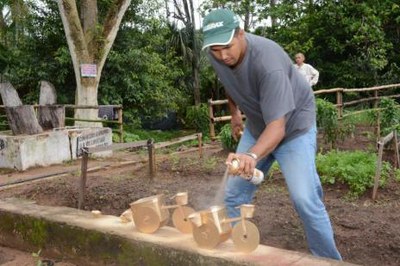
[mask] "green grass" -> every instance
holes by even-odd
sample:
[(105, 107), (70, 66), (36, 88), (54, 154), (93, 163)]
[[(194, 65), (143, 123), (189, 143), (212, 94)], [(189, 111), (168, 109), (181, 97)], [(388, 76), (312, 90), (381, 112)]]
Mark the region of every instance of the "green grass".
[[(151, 130), (135, 129), (125, 128), (124, 131), (124, 142), (130, 142), (143, 140), (154, 139), (155, 142), (161, 142), (170, 140), (192, 134), (197, 133), (193, 130), (171, 130), (167, 131), (155, 130)], [(116, 143), (117, 142), (119, 141), (119, 137), (117, 133), (114, 133), (113, 139)]]
[[(366, 111), (364, 112), (346, 116), (347, 117), (343, 118), (343, 121), (356, 125), (372, 125), (376, 123), (376, 120), (373, 113), (370, 112), (372, 111)], [(343, 113), (346, 114), (344, 115), (352, 113), (353, 111), (357, 111), (357, 109), (353, 109), (355, 110), (347, 110)]]

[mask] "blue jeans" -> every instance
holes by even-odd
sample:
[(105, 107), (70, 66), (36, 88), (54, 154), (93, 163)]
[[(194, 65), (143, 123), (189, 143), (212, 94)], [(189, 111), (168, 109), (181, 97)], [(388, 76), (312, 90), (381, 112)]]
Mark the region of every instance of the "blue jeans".
[[(312, 254), (316, 256), (324, 257), (341, 260), (341, 256), (336, 247), (332, 228), (329, 217), (322, 200), (323, 193), (319, 177), (316, 170), (315, 160), (316, 148), (316, 127), (314, 126), (306, 133), (278, 146), (271, 154), (259, 161), (256, 167), (266, 174), (275, 160), (279, 163), (280, 168), (285, 178), (292, 202), (303, 224), (309, 248)], [(238, 176), (233, 176), (228, 179), (225, 191), (225, 196), (224, 200), (229, 217), (236, 217), (240, 216), (240, 210), (234, 207), (252, 202), (257, 186)], [(245, 152), (256, 143), (256, 140), (246, 128), (245, 129), (238, 146), (237, 152)]]

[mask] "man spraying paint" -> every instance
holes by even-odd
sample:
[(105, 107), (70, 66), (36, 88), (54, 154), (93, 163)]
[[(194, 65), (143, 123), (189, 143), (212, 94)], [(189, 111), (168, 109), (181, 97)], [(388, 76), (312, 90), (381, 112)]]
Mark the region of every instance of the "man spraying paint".
[[(245, 32), (239, 26), (239, 18), (228, 9), (217, 9), (209, 13), (203, 20), (203, 28), (204, 40), (203, 49), (207, 49), (207, 55), (226, 91), (231, 115), (232, 134), (236, 139), (243, 130), (236, 153), (229, 153), (226, 163), (230, 165), (235, 158), (240, 162), (236, 176), (229, 178), (225, 189), (224, 202), (230, 217), (239, 217), (239, 210), (234, 207), (252, 202), (257, 186), (240, 176), (252, 176), (255, 167), (267, 173), (274, 160), (278, 162), (284, 176), (293, 204), (303, 223), (310, 250), (314, 255), (341, 260), (341, 256), (336, 247), (329, 217), (322, 200), (322, 189), (315, 165), (316, 141), (316, 120), (314, 96), (310, 85), (295, 68), (292, 61), (285, 51), (274, 41)], [(246, 128), (242, 123), (241, 110), (246, 116)]]

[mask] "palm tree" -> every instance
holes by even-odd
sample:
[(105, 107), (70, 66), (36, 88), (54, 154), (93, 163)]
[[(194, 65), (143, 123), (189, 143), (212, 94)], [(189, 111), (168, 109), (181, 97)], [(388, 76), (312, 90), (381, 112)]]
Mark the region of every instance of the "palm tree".
[(201, 104), (200, 89), (200, 74), (199, 76), (200, 68), (200, 54), (201, 50), (199, 42), (199, 38), (196, 30), (196, 26), (195, 22), (193, 0), (182, 0), (179, 4), (177, 0), (173, 0), (174, 4), (175, 11), (171, 12), (167, 11), (167, 16), (172, 15), (173, 18), (183, 23), (184, 28), (176, 31), (176, 25), (170, 26), (174, 33), (173, 37), (172, 42), (175, 43), (181, 52), (185, 61), (191, 68), (192, 76), (190, 85), (193, 90), (195, 106)]
[(29, 13), (29, 9), (23, 0), (0, 0), (0, 42), (4, 45), (11, 45), (15, 46), (19, 42), (23, 35), (25, 22), (27, 24), (27, 18)]
[(9, 59), (9, 50), (13, 48), (18, 47), (20, 43), (23, 39), (24, 27), (27, 22), (27, 18), (29, 13), (29, 9), (23, 0), (0, 0), (0, 82), (4, 82), (4, 72), (6, 71)]

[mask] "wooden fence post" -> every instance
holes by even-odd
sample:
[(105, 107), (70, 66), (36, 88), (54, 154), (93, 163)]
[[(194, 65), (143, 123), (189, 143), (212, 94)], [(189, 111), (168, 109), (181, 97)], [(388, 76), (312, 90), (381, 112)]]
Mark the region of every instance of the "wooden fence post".
[(198, 133), (197, 135), (198, 141), (199, 152), (199, 156), (201, 159), (203, 154), (202, 145), (202, 133)]
[[(375, 134), (377, 137), (377, 139), (380, 139), (380, 111), (378, 111), (376, 117), (376, 123)], [(374, 97), (375, 99), (373, 105), (374, 109), (377, 109), (379, 105), (379, 101), (378, 90), (374, 90)]]
[(398, 168), (400, 167), (400, 162), (399, 147), (398, 142), (397, 131), (395, 130), (393, 131), (394, 137), (394, 141), (395, 157), (395, 167)]
[(82, 148), (82, 152), (81, 171), (80, 186), (78, 204), (78, 209), (81, 209), (83, 204), (85, 195), (85, 191), (87, 175), (88, 160), (89, 154), (87, 148), (83, 147), (85, 148)]
[(378, 154), (376, 172), (374, 179), (374, 185), (373, 190), (372, 199), (375, 200), (377, 192), (377, 190), (379, 186), (379, 180), (381, 175), (383, 155), (384, 146), (388, 143), (394, 139), (396, 139), (393, 141), (396, 141), (397, 137), (395, 137), (396, 131), (392, 131), (387, 135), (386, 136), (381, 138), (378, 142)]
[(343, 114), (343, 90), (338, 90), (336, 93), (336, 100), (338, 111), (338, 118), (342, 118)]
[(123, 113), (122, 106), (118, 108), (118, 115), (119, 131), (119, 141), (120, 143), (124, 142), (123, 139), (123, 117), (122, 119)]
[(374, 184), (372, 198), (374, 200), (376, 199), (377, 191), (379, 184), (380, 174), (381, 176), (382, 160), (383, 153), (384, 143), (380, 141), (378, 143), (378, 156), (376, 170), (374, 181)]
[(381, 118), (380, 120), (381, 113), (379, 110), (377, 113), (376, 129), (376, 139), (380, 139), (381, 135), (380, 136), (381, 132), (381, 124), (380, 122)]
[(155, 177), (156, 173), (156, 167), (155, 154), (155, 150), (154, 141), (153, 139), (149, 139), (147, 143), (148, 148), (149, 160), (149, 178), (152, 179)]
[(212, 99), (209, 99), (208, 102), (209, 116), (209, 120), (210, 136), (211, 140), (215, 140), (215, 132), (214, 119)]

